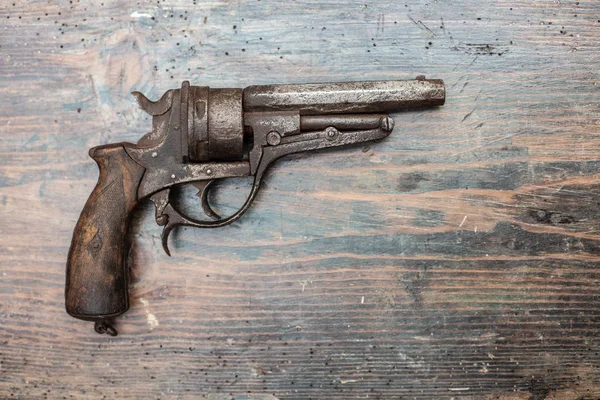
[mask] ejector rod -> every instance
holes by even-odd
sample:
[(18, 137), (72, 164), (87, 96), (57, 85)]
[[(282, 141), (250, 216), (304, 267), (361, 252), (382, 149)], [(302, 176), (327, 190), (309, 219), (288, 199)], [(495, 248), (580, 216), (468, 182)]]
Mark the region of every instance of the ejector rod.
[(338, 114), (334, 115), (308, 115), (300, 117), (300, 125), (301, 131), (323, 130), (331, 126), (339, 130), (360, 130), (375, 129), (380, 127), (384, 119), (389, 116), (386, 114)]

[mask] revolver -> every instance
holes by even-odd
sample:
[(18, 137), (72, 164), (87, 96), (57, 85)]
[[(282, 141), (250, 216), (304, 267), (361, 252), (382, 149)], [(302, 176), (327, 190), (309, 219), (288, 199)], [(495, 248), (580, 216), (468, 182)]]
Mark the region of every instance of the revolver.
[[(152, 129), (135, 144), (123, 142), (94, 147), (88, 151), (99, 167), (99, 178), (76, 224), (67, 260), (65, 300), (67, 313), (78, 319), (95, 322), (95, 332), (116, 336), (116, 332), (111, 320), (129, 309), (128, 283), (129, 278), (127, 232), (132, 212), (142, 200), (149, 199), (156, 207), (156, 223), (162, 227), (162, 246), (169, 256), (168, 235), (176, 227), (218, 228), (234, 222), (248, 210), (258, 192), (267, 167), (279, 158), (288, 154), (355, 144), (382, 139), (392, 132), (395, 123), (386, 111), (438, 106), (445, 103), (445, 88), (442, 80), (430, 80), (420, 76), (413, 80), (376, 81), (314, 84), (288, 84), (251, 86), (241, 89), (192, 86), (185, 80), (179, 89), (168, 90), (158, 101), (151, 101), (139, 92), (133, 92), (142, 110), (152, 116)], [(208, 202), (208, 192), (217, 179), (253, 176), (252, 187), (245, 202), (237, 212), (224, 218), (217, 214)], [(195, 184), (207, 220), (199, 220), (183, 214), (173, 205), (170, 189), (185, 184)]]

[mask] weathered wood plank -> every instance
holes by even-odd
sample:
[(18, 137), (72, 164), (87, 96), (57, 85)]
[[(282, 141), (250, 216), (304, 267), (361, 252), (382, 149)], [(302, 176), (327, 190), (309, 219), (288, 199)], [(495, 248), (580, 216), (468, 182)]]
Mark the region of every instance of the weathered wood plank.
[[(0, 293), (0, 398), (340, 398), (591, 399), (600, 397), (599, 308), (600, 118), (600, 24), (597, 1), (404, 2), (315, 0), (281, 1), (11, 1), (0, 4)], [(98, 175), (86, 151), (91, 146), (121, 141), (135, 141), (150, 129), (150, 121), (128, 93), (137, 89), (154, 98), (186, 79), (215, 87), (241, 87), (252, 84), (410, 78), (420, 74), (446, 80), (447, 104), (439, 109), (395, 114), (397, 130), (385, 141), (367, 146), (291, 156), (276, 164), (252, 210), (235, 225), (208, 232), (183, 228), (172, 236), (173, 259), (163, 255), (150, 204), (142, 204), (132, 223), (132, 307), (119, 324), (120, 337), (110, 338), (93, 334), (91, 326), (68, 317), (64, 310), (65, 262), (73, 228)], [(212, 200), (224, 215), (242, 202), (245, 181), (223, 184)], [(194, 191), (182, 190), (182, 207), (192, 213), (198, 206)]]

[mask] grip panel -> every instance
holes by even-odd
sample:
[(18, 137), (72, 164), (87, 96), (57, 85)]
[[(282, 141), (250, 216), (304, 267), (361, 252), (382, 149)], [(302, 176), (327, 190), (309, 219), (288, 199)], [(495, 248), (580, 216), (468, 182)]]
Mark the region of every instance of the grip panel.
[(95, 321), (113, 317), (124, 313), (129, 308), (128, 289), (128, 272), (126, 263), (128, 250), (126, 236), (131, 214), (137, 203), (137, 189), (145, 169), (128, 156), (123, 143), (91, 148), (89, 153), (99, 166), (99, 179), (84, 208), (75, 227), (67, 261), (65, 300), (67, 313), (76, 318)]

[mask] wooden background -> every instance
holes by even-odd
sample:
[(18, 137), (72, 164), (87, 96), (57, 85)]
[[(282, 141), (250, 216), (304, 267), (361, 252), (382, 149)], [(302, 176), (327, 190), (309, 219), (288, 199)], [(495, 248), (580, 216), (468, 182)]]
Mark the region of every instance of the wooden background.
[[(50, 1), (2, 0), (0, 16), (0, 398), (265, 399), (600, 399), (600, 231), (600, 100), (600, 1), (432, 1), (278, 0)], [(367, 146), (289, 157), (275, 165), (252, 210), (234, 225), (218, 230), (180, 229), (171, 240), (172, 259), (164, 255), (150, 205), (142, 206), (131, 225), (130, 239), (134, 242), (130, 310), (118, 323), (118, 338), (95, 335), (92, 325), (69, 317), (64, 311), (65, 262), (74, 224), (97, 178), (97, 168), (86, 152), (92, 146), (120, 141), (135, 141), (150, 129), (150, 121), (128, 93), (136, 89), (154, 98), (185, 80), (214, 87), (242, 87), (253, 84), (414, 78), (418, 74), (446, 80), (447, 104), (439, 109), (394, 114), (397, 128), (387, 140)], [(222, 187), (214, 201), (224, 215), (242, 202), (246, 183), (242, 180)], [(200, 208), (192, 190), (182, 192), (186, 208)]]

